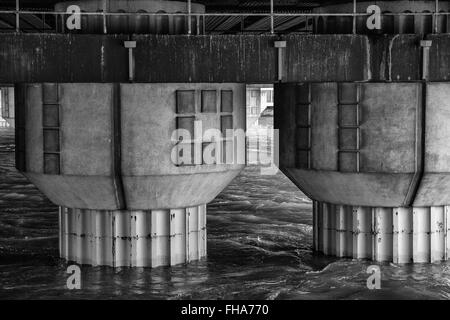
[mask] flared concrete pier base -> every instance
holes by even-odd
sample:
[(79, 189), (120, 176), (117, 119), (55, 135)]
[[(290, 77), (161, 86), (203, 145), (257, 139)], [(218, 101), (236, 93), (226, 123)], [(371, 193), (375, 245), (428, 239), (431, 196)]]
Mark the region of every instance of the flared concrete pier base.
[(407, 263), (432, 263), (449, 260), (450, 255), (450, 210), (449, 206), (403, 208), (365, 207), (345, 206), (316, 202), (315, 200), (313, 209), (314, 237), (314, 250), (326, 255), (359, 259), (367, 259), (382, 262)]
[(111, 211), (75, 209), (60, 207), (60, 256), (67, 260), (82, 264), (97, 266), (128, 267), (148, 267), (169, 266), (191, 262), (206, 257), (207, 250), (206, 231), (206, 204), (182, 209), (127, 211)]

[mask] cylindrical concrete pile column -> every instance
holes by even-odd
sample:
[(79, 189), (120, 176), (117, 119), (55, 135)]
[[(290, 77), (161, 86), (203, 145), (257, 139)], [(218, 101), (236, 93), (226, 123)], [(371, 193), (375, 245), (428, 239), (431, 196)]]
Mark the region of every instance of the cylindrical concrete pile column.
[[(314, 231), (318, 238), (328, 242), (326, 246), (315, 246), (316, 250), (327, 255), (360, 259), (368, 259), (380, 262), (392, 262), (401, 264), (410, 263), (432, 263), (447, 260), (449, 247), (447, 243), (448, 239), (449, 222), (448, 218), (449, 206), (402, 208), (347, 206), (336, 206), (331, 204), (314, 201), (314, 208), (324, 207), (323, 212), (315, 211), (315, 219), (326, 221), (333, 221), (337, 219), (335, 243), (336, 251), (332, 251), (333, 245), (329, 240), (330, 228), (328, 223), (323, 223), (328, 228), (319, 228), (314, 224)], [(336, 208), (335, 212), (327, 209)], [(320, 218), (321, 213), (324, 217)]]
[(183, 209), (165, 210), (153, 210), (125, 211), (115, 210), (107, 211), (60, 208), (60, 244), (61, 256), (69, 261), (96, 266), (101, 265), (116, 267), (154, 267), (180, 264), (204, 258), (206, 254), (206, 204)]

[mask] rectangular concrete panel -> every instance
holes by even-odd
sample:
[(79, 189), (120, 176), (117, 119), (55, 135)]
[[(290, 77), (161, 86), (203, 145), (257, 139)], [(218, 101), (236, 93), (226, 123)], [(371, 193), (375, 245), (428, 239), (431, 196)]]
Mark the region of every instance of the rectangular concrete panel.
[(337, 170), (338, 133), (337, 127), (338, 123), (337, 90), (337, 83), (325, 83), (321, 84), (311, 84), (311, 168), (318, 170)]
[(450, 130), (449, 126), (450, 116), (450, 83), (429, 83), (427, 86), (426, 124), (425, 135), (425, 171), (433, 173), (444, 172), (450, 172)]
[(67, 175), (99, 175), (101, 176), (110, 175), (112, 171), (112, 109), (112, 85), (108, 84), (60, 84), (61, 124), (61, 173)]
[(34, 173), (43, 173), (44, 169), (43, 150), (44, 143), (43, 138), (42, 121), (42, 86), (38, 84), (34, 84), (30, 85), (25, 85), (22, 90), (24, 97), (24, 108), (26, 120), (25, 134), (26, 146), (26, 171)]
[(416, 131), (416, 117), (418, 106), (421, 102), (421, 85), (417, 83), (368, 83), (361, 85), (361, 99), (360, 103), (361, 113), (360, 125), (361, 135), (361, 155), (360, 172), (399, 173), (410, 173), (415, 171)]

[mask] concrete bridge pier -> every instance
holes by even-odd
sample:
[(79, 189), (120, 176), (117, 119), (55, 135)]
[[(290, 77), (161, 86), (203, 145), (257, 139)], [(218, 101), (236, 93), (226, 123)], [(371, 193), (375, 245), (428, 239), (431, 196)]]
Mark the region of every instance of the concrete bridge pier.
[[(238, 162), (239, 155), (245, 155), (245, 143), (237, 144), (226, 136), (227, 130), (245, 130), (245, 84), (222, 82), (218, 83), (185, 81), (181, 82), (134, 82), (135, 71), (141, 67), (134, 62), (134, 55), (129, 51), (128, 60), (119, 60), (129, 68), (129, 83), (85, 81), (63, 82), (25, 82), (16, 84), (16, 167), (54, 203), (60, 206), (60, 253), (62, 258), (82, 264), (122, 267), (153, 267), (175, 265), (202, 259), (206, 256), (206, 204), (213, 200), (244, 167), (246, 163)], [(182, 34), (192, 30), (185, 16), (177, 16), (111, 15), (105, 18), (103, 28), (97, 29), (99, 16), (89, 15), (82, 18), (81, 30), (67, 30), (62, 19), (60, 31), (64, 33), (100, 33), (131, 34), (135, 33)], [(178, 13), (187, 11), (186, 2), (153, 0), (117, 1), (86, 0), (57, 3), (54, 10), (65, 13), (68, 6), (76, 5), (86, 12), (106, 11), (111, 13), (140, 12)], [(115, 51), (122, 52), (137, 45), (127, 36), (112, 37)], [(204, 5), (193, 3), (190, 9), (193, 14), (204, 12)], [(94, 50), (79, 50), (78, 55), (91, 58)], [(101, 54), (108, 50), (103, 44)]]
[(346, 83), (282, 83), (275, 85), (275, 125), (280, 131), (280, 168), (306, 195), (315, 200), (314, 211), (315, 249), (327, 255), (360, 259), (370, 259), (381, 262), (418, 263), (443, 261), (448, 259), (450, 248), (448, 241), (449, 220), (448, 209), (450, 198), (449, 134), (445, 124), (449, 121), (450, 97), (449, 82), (380, 82), (373, 81)]
[[(206, 204), (214, 199), (246, 165), (236, 162), (237, 154), (231, 154), (232, 162), (223, 161), (230, 158), (229, 152), (245, 154), (245, 144), (236, 144), (226, 139), (225, 130), (245, 129), (245, 85), (228, 83), (214, 84), (173, 83), (155, 84), (44, 83), (44, 84), (17, 84), (17, 142), (16, 167), (57, 205), (61, 206), (60, 219), (60, 248), (62, 257), (80, 264), (153, 267), (185, 263), (206, 257)], [(217, 137), (206, 134), (211, 129), (225, 135)], [(214, 162), (206, 161), (211, 149)], [(203, 126), (197, 127), (195, 121), (201, 122)], [(196, 159), (197, 150), (201, 157)]]

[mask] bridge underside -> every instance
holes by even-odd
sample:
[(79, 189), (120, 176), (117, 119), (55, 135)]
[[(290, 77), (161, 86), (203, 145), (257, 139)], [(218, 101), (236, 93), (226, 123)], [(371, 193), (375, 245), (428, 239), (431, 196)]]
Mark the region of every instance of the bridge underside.
[[(68, 2), (57, 3), (54, 26), (44, 34), (22, 33), (19, 24), (27, 17), (15, 15), (17, 33), (0, 33), (0, 83), (15, 83), (16, 100), (16, 167), (60, 207), (61, 257), (81, 263), (116, 266), (161, 266), (189, 262), (206, 256), (206, 206), (245, 166), (240, 162), (224, 163), (221, 155), (245, 152), (245, 144), (234, 146), (235, 139), (222, 136), (228, 130), (241, 131), (245, 129), (245, 83), (275, 83), (275, 128), (280, 131), (279, 167), (314, 203), (315, 249), (326, 254), (398, 262), (434, 262), (448, 259), (450, 250), (447, 239), (450, 198), (449, 120), (450, 34), (446, 34), (448, 19), (439, 13), (436, 1), (376, 2), (385, 9), (378, 31), (371, 30), (365, 16), (366, 2), (311, 8), (316, 17), (290, 17), (281, 23), (309, 34), (274, 34), (280, 27), (281, 16), (241, 17), (240, 31), (261, 32), (257, 29), (270, 27), (272, 34), (213, 35), (213, 31), (231, 33), (239, 22), (232, 16), (226, 18), (206, 16), (204, 3), (187, 8), (185, 2), (136, 0), (131, 2), (109, 1), (107, 7), (99, 8), (107, 2), (91, 0), (77, 3), (93, 15), (83, 15), (80, 30), (68, 31), (61, 12), (65, 12)], [(205, 150), (214, 150), (214, 162), (208, 163), (201, 157)], [(353, 12), (354, 16), (326, 16), (330, 13)], [(409, 8), (420, 14), (413, 17), (404, 14)], [(136, 14), (160, 10), (157, 16)], [(205, 133), (211, 129), (218, 133), (218, 138)], [(447, 10), (449, 2), (442, 2), (440, 9)], [(174, 135), (181, 128), (188, 136)], [(196, 17), (193, 25), (191, 8)]]
[[(282, 48), (282, 66), (281, 74), (283, 82), (373, 81), (412, 81), (421, 79), (421, 46), (422, 35), (374, 35), (288, 35), (283, 37), (267, 35), (210, 35), (206, 36), (166, 35), (135, 35), (131, 38), (137, 42), (134, 51), (136, 68), (134, 82), (212, 82), (273, 83), (278, 81), (278, 49), (274, 47), (274, 40), (286, 40), (286, 48)], [(2, 68), (0, 83), (41, 82), (128, 82), (128, 51), (122, 43), (130, 37), (122, 35), (29, 34), (0, 33), (0, 64)], [(429, 74), (429, 81), (445, 81), (450, 78), (450, 60), (446, 58), (450, 48), (450, 35), (446, 34), (426, 35), (425, 39), (431, 40)]]

